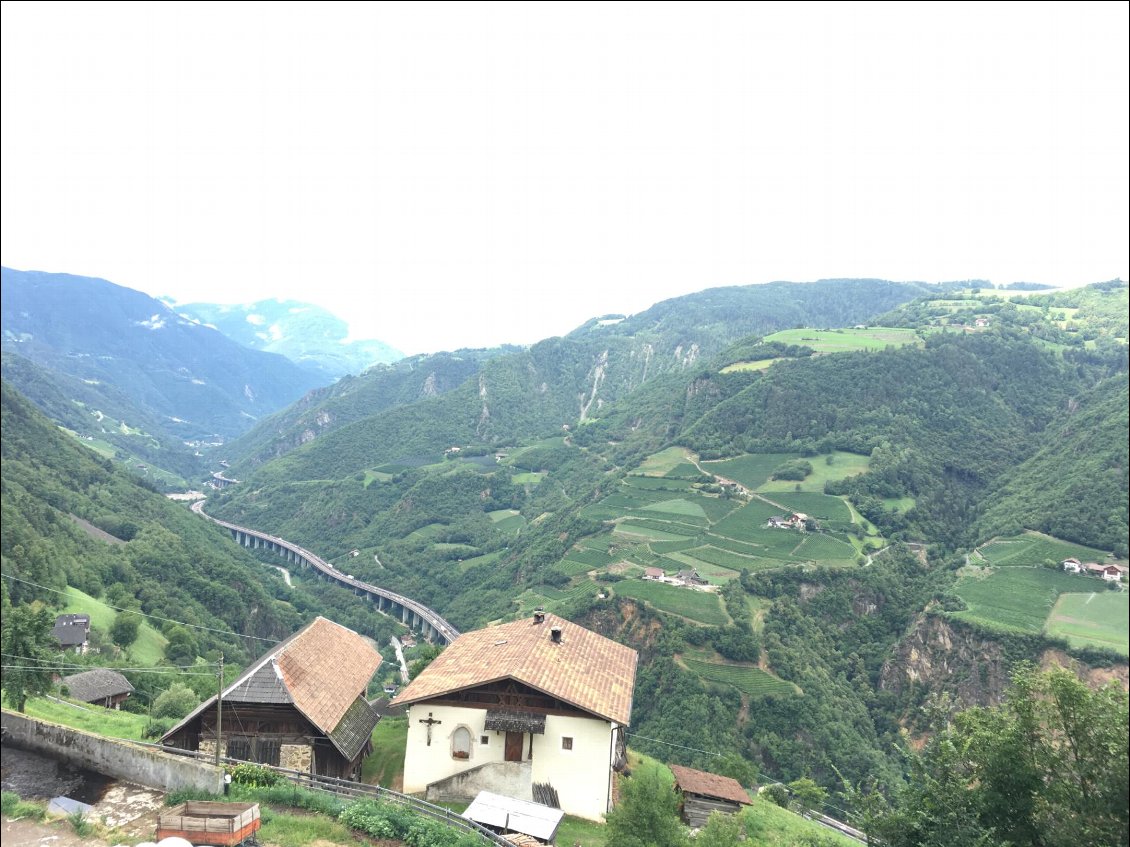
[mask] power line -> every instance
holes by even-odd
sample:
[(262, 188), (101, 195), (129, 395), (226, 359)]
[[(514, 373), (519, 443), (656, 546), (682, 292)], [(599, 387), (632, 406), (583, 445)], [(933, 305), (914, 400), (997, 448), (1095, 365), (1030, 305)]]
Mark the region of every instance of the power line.
[[(275, 644), (280, 642), (276, 639), (270, 639), (251, 635), (247, 635), (189, 623), (170, 618), (150, 614), (134, 609), (126, 609), (105, 604), (109, 608), (119, 612), (130, 612), (146, 618), (168, 622), (183, 626), (224, 635), (257, 640)], [(64, 595), (68, 592), (46, 586), (8, 574), (1, 574), (4, 578), (56, 593)]]
[(179, 666), (162, 666), (158, 665), (152, 666), (128, 667), (91, 666), (72, 662), (67, 662), (62, 659), (48, 659), (44, 657), (24, 656), (0, 652), (0, 656), (23, 661), (36, 661), (56, 667), (65, 667), (79, 669), (108, 669), (120, 671), (155, 671), (175, 673), (185, 670), (199, 669), (205, 667), (213, 668), (219, 666), (215, 663), (205, 662)]
[[(5, 670), (47, 670), (54, 671), (61, 670), (63, 671), (74, 670), (74, 667), (55, 667), (47, 665), (25, 665), (3, 664), (0, 667)], [(216, 673), (202, 673), (184, 672), (177, 675), (180, 676), (200, 676), (204, 677), (215, 678)], [(133, 670), (132, 673), (159, 673), (164, 674), (168, 672), (164, 671), (139, 670)], [(118, 670), (113, 668), (87, 668), (87, 670), (101, 669), (104, 670)]]

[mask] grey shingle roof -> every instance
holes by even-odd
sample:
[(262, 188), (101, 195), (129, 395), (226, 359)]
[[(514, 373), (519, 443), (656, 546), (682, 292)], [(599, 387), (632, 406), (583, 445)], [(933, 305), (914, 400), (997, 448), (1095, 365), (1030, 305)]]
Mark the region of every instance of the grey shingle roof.
[(337, 725), (329, 735), (330, 739), (347, 760), (353, 760), (362, 749), (369, 738), (380, 717), (363, 697), (358, 697), (350, 706)]
[(61, 678), (61, 684), (67, 687), (70, 696), (84, 702), (93, 702), (110, 697), (133, 692), (134, 688), (123, 675), (110, 669), (99, 668)]

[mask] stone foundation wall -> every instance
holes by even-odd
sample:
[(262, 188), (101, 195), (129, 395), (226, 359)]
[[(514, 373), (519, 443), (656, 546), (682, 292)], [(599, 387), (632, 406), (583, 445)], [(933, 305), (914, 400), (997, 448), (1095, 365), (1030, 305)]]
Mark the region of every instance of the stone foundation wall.
[(2, 723), (4, 743), (38, 752), (113, 777), (164, 791), (191, 789), (217, 794), (223, 791), (223, 771), (211, 764), (114, 739), (107, 738), (3, 710)]
[(282, 744), (280, 751), (280, 766), (292, 770), (306, 772), (311, 772), (313, 751), (310, 745)]

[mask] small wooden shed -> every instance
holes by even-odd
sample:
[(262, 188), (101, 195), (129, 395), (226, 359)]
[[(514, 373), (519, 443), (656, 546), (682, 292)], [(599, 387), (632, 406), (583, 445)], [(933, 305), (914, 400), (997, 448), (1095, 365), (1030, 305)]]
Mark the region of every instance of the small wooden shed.
[(683, 794), (682, 813), (683, 818), (691, 827), (698, 828), (705, 826), (710, 813), (717, 811), (729, 814), (740, 812), (743, 805), (749, 805), (751, 801), (748, 792), (734, 779), (677, 765), (669, 765), (675, 777), (675, 788)]

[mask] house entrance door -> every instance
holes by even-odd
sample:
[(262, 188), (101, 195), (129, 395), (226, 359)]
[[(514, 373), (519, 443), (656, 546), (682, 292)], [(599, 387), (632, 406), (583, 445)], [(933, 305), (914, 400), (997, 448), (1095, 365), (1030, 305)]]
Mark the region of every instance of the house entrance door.
[(504, 760), (510, 762), (521, 762), (523, 749), (523, 734), (519, 732), (514, 732), (508, 731), (506, 734)]

